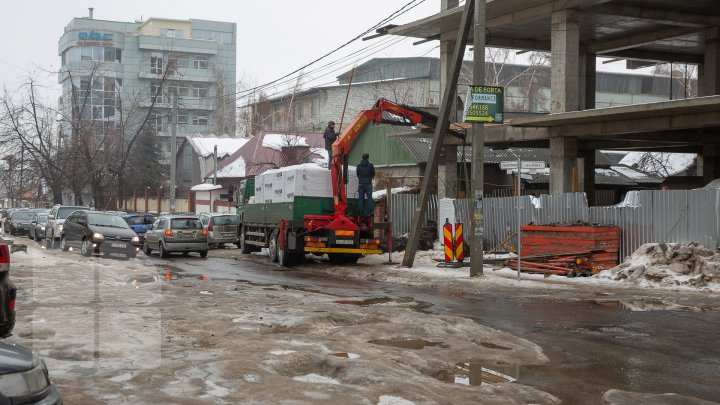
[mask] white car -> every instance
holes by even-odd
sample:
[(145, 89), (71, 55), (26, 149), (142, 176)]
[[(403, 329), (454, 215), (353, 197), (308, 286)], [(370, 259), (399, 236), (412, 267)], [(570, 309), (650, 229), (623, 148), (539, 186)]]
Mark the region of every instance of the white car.
[(86, 206), (73, 206), (55, 205), (50, 211), (48, 215), (48, 222), (45, 228), (45, 244), (46, 248), (51, 249), (59, 247), (65, 220), (72, 212), (79, 210), (92, 210)]

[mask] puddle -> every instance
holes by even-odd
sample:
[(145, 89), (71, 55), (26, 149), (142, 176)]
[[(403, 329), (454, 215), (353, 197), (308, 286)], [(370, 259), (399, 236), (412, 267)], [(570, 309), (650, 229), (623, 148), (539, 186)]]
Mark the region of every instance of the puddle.
[(444, 382), (457, 384), (474, 386), (512, 382), (517, 381), (519, 367), (515, 367), (515, 377), (495, 369), (483, 367), (483, 363), (475, 362), (457, 363), (449, 368), (439, 370), (430, 376)]
[(394, 303), (404, 305), (408, 308), (420, 312), (424, 312), (434, 304), (423, 301), (415, 301), (415, 299), (410, 297), (401, 297), (397, 298), (385, 297), (376, 297), (374, 298), (369, 298), (361, 300), (354, 299), (338, 300), (333, 301), (334, 303), (344, 305), (354, 305), (363, 307), (367, 306)]
[(648, 299), (644, 300), (594, 300), (584, 301), (589, 303), (607, 308), (617, 308), (628, 311), (634, 312), (657, 311), (678, 311), (701, 312), (707, 312), (715, 310), (716, 308), (709, 306), (691, 306), (678, 304), (674, 302), (670, 302), (659, 299)]
[(488, 342), (481, 342), (480, 345), (487, 348), (502, 350), (512, 350), (512, 348), (507, 347)]
[(360, 357), (358, 354), (346, 352), (337, 352), (335, 353), (331, 353), (332, 357), (333, 356), (344, 358), (355, 359)]
[(167, 272), (169, 273), (160, 274), (148, 277), (144, 277), (134, 278), (129, 281), (131, 284), (137, 288), (138, 284), (155, 283), (169, 282), (174, 280), (193, 279), (205, 282), (211, 279), (205, 275), (192, 275), (177, 273)]
[(418, 350), (422, 349), (426, 347), (432, 347), (437, 346), (443, 348), (449, 348), (450, 346), (442, 342), (435, 342), (429, 341), (422, 339), (401, 339), (382, 339), (372, 340), (368, 341), (368, 343), (385, 346), (388, 346), (406, 349)]

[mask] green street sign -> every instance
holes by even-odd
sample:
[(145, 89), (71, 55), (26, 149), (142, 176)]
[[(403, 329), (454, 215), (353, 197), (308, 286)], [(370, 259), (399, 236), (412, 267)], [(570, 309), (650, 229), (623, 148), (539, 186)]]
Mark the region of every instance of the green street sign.
[(464, 122), (483, 122), (501, 124), (503, 123), (504, 102), (504, 88), (500, 87), (486, 86), (469, 86), (464, 112)]

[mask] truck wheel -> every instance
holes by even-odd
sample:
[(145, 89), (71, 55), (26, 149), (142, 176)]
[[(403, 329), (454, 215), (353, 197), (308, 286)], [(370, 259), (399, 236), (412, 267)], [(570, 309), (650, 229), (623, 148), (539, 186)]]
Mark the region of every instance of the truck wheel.
[(278, 262), (279, 256), (278, 257), (279, 242), (279, 238), (278, 231), (276, 230), (271, 233), (271, 234), (268, 246), (269, 255), (272, 262)]
[(208, 254), (208, 250), (202, 250), (204, 251), (199, 251), (199, 254), (201, 258), (206, 258)]
[(241, 232), (240, 239), (238, 246), (241, 250), (242, 255), (243, 254), (249, 254), (252, 252), (251, 245), (246, 244), (246, 229), (243, 225)]

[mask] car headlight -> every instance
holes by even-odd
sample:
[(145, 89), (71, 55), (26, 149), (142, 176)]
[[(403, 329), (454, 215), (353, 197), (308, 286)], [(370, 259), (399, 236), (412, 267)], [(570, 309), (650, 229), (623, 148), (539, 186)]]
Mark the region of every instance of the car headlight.
[(131, 240), (132, 243), (139, 243), (139, 237), (137, 236), (133, 236)]
[(43, 233), (45, 230), (45, 226), (41, 226), (40, 229)]
[(44, 364), (41, 364), (30, 370), (25, 372), (0, 375), (0, 391), (4, 396), (11, 397), (18, 397), (36, 394), (44, 390), (49, 384)]
[(58, 227), (58, 229), (61, 233), (63, 230), (63, 224), (59, 224)]
[(94, 232), (92, 237), (94, 241), (98, 241), (99, 242), (104, 240), (104, 235), (100, 233), (96, 232)]

